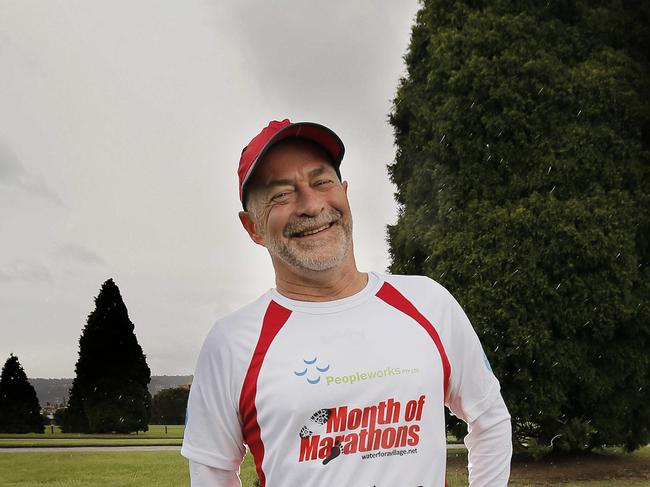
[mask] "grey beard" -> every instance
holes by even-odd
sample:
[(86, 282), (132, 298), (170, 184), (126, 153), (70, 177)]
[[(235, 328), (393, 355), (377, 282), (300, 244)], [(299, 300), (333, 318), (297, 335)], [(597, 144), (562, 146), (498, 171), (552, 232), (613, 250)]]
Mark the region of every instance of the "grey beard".
[(335, 221), (341, 226), (342, 236), (336, 243), (337, 248), (333, 255), (324, 258), (318, 257), (312, 252), (292, 246), (287, 242), (272, 238), (267, 239), (266, 246), (271, 255), (275, 255), (290, 266), (313, 271), (325, 271), (340, 265), (345, 259), (351, 247), (351, 237), (352, 233), (351, 224), (343, 220), (342, 215), (338, 210), (333, 209), (327, 214), (314, 218), (303, 218), (297, 221), (290, 222), (283, 231), (284, 236), (288, 238), (310, 228), (316, 228)]

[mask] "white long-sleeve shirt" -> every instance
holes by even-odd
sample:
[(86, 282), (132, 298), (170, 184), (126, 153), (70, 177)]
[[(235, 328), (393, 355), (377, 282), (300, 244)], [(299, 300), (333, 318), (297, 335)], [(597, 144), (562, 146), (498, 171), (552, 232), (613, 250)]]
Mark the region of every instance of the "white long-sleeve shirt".
[(506, 485), (511, 451), (509, 417), (499, 391), (499, 383), (492, 372), (477, 337), (461, 307), (443, 287), (428, 278), (412, 276), (393, 276), (370, 273), (367, 287), (355, 295), (337, 301), (309, 303), (287, 299), (272, 289), (252, 304), (218, 322), (211, 331), (200, 354), (188, 405), (188, 419), (182, 452), (191, 462), (192, 486), (238, 486), (237, 471), (245, 452), (244, 444), (249, 445), (262, 486), (308, 485), (314, 486), (346, 485), (353, 480), (355, 485), (444, 485), (446, 458), (444, 406), (467, 422), (471, 487)]

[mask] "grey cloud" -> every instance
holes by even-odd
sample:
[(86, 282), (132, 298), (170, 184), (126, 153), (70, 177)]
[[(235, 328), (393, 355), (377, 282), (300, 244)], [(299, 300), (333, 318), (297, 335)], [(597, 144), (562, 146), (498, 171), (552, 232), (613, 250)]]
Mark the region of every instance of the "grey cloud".
[(81, 245), (74, 243), (64, 243), (56, 246), (56, 248), (50, 253), (56, 258), (61, 260), (77, 262), (89, 265), (100, 265), (106, 262), (97, 254), (91, 250)]
[(36, 261), (20, 259), (15, 259), (11, 264), (9, 270), (4, 270), (0, 269), (0, 282), (23, 281), (28, 281), (32, 282), (36, 281), (45, 282), (52, 282), (52, 276), (49, 270), (42, 264)]
[(47, 184), (42, 176), (31, 174), (26, 171), (22, 163), (20, 162), (11, 149), (0, 141), (0, 183), (20, 188), (30, 193), (37, 195), (50, 201), (61, 207), (67, 207), (60, 196)]
[[(246, 29), (233, 30), (232, 34), (242, 51), (244, 66), (253, 71), (253, 77), (260, 80), (263, 88), (273, 86), (273, 92), (267, 94), (275, 99), (279, 96), (311, 110), (334, 98), (340, 101), (338, 108), (349, 106), (364, 110), (364, 105), (383, 102), (377, 81), (386, 75), (385, 68), (376, 58), (401, 59), (401, 45), (397, 40), (398, 32), (394, 27), (397, 10), (405, 8), (400, 2), (297, 2), (284, 0), (279, 2), (238, 2), (229, 19), (219, 18), (220, 28), (245, 25)], [(394, 52), (376, 52), (387, 47), (395, 48)], [(388, 42), (385, 37), (395, 37), (396, 42)]]
[(5, 146), (0, 141), (0, 181), (9, 182), (18, 180), (24, 172), (24, 169), (13, 153)]

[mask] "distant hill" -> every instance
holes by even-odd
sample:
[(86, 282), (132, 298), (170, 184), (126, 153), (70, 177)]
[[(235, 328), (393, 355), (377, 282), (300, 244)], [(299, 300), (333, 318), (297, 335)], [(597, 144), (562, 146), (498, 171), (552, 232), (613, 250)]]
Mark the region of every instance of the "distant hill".
[[(44, 407), (48, 402), (51, 404), (61, 404), (68, 401), (69, 390), (72, 386), (73, 378), (68, 378), (56, 379), (30, 378), (29, 380), (36, 391), (41, 407)], [(148, 388), (152, 396), (163, 389), (176, 387), (180, 385), (188, 384), (192, 383), (193, 375), (183, 375), (181, 376), (152, 376), (151, 381)]]

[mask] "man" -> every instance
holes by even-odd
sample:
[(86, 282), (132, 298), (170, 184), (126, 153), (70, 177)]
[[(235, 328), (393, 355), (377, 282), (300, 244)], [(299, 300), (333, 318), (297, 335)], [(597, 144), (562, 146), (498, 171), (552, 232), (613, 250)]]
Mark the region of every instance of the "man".
[(443, 287), (426, 277), (385, 275), (357, 271), (352, 245), (352, 219), (347, 196), (348, 184), (339, 177), (345, 147), (339, 137), (327, 127), (311, 123), (292, 123), (273, 121), (244, 148), (238, 169), (240, 196), (244, 210), (238, 215), (251, 240), (269, 250), (277, 285), (251, 304), (215, 323), (201, 350), (189, 398), (187, 424), (181, 453), (189, 459), (192, 487), (239, 487), (238, 470), (247, 444), (255, 460), (260, 486), (311, 486), (408, 487), (445, 485), (446, 442), (443, 406), (468, 423), (470, 485), (495, 487), (507, 485), (511, 452), (510, 418), (478, 339), (461, 307)]

